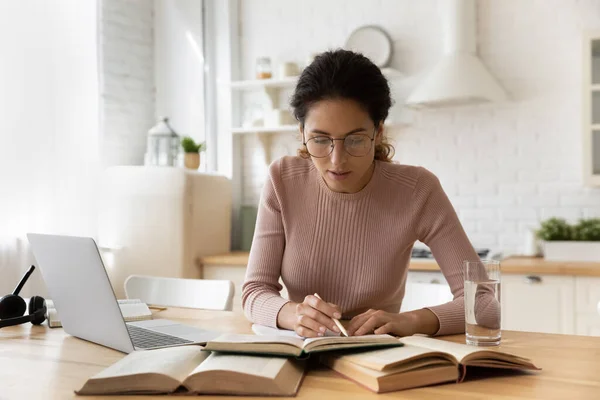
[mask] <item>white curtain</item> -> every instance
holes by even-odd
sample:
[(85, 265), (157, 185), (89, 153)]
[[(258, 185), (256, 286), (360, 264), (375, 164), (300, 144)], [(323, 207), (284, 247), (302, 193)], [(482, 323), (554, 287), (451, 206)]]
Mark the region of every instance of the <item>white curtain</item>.
[[(27, 246), (25, 233), (30, 231), (94, 236), (96, 231), (96, 190), (99, 168), (98, 131), (97, 3), (92, 0), (20, 0), (0, 2), (0, 297), (12, 290), (22, 274), (33, 260)], [(45, 294), (41, 278), (37, 271), (23, 290), (22, 295)]]

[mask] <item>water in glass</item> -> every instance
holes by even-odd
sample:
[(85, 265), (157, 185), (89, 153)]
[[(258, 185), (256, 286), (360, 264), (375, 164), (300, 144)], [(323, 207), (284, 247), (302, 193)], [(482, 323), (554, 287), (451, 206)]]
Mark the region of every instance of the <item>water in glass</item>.
[(466, 330), (466, 343), (471, 345), (484, 346), (500, 345), (501, 335), (501, 288), (499, 262), (495, 261), (479, 261), (477, 262), (465, 262), (465, 272), (464, 291)]

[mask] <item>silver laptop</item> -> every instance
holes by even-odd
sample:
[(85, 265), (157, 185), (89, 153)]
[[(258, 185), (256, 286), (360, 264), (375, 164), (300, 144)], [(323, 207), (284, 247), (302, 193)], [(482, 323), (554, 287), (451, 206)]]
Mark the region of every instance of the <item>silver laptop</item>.
[(28, 239), (49, 293), (59, 314), (64, 330), (73, 336), (127, 353), (137, 350), (182, 345), (195, 343), (202, 344), (218, 336), (220, 332), (205, 330), (163, 319), (140, 321), (125, 323), (119, 306), (96, 244), (93, 238), (27, 233)]

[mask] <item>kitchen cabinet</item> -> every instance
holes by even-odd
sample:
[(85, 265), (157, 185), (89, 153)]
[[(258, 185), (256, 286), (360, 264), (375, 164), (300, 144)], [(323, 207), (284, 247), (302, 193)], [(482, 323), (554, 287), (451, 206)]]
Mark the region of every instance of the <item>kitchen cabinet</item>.
[(575, 329), (575, 309), (574, 298), (575, 276), (534, 275), (502, 275), (501, 292), (502, 316), (502, 329), (550, 333), (574, 334)]
[(583, 121), (582, 125), (583, 129), (583, 174), (585, 183), (590, 186), (600, 186), (600, 32), (589, 32), (584, 35), (583, 52), (583, 102), (582, 100)]
[[(600, 278), (566, 275), (522, 274), (503, 274), (502, 279), (501, 292), (502, 314), (502, 329), (549, 333), (593, 335), (600, 336), (600, 315), (596, 307), (600, 301)], [(407, 279), (406, 291), (401, 311), (409, 311), (430, 305), (441, 304), (452, 299), (449, 287), (441, 272), (417, 271), (409, 271)]]
[(596, 336), (600, 336), (600, 316), (596, 315), (584, 316), (586, 315), (578, 315), (576, 319), (576, 335)]
[(600, 301), (600, 278), (584, 277), (575, 277), (575, 298), (576, 320), (576, 334), (600, 336), (600, 312), (598, 309), (598, 304)]
[(405, 288), (405, 292), (400, 311), (405, 312), (425, 308), (423, 307), (433, 306), (445, 303), (452, 300), (453, 298), (450, 288), (442, 272), (426, 271), (409, 271), (407, 275), (407, 279)]
[[(581, 263), (548, 265), (538, 260), (535, 266), (533, 260), (531, 265), (521, 262), (518, 271), (506, 261), (506, 269), (512, 272), (502, 274), (501, 296), (502, 310), (502, 329), (535, 332), (589, 335), (600, 336), (600, 314), (597, 309), (600, 298), (600, 278), (593, 268), (600, 268), (600, 266), (590, 265), (585, 269)], [(406, 288), (401, 310), (403, 312), (438, 304), (442, 304), (452, 299), (452, 294), (443, 273), (439, 269), (427, 270), (430, 264), (421, 264), (415, 261), (408, 272)], [(234, 310), (241, 311), (241, 291), (246, 269), (247, 257), (226, 257), (225, 263), (216, 257), (214, 263), (204, 263), (202, 276), (206, 279), (229, 279), (235, 283)], [(537, 273), (527, 274), (528, 270), (534, 271), (538, 268), (555, 272), (548, 273)], [(281, 295), (287, 297), (285, 286)]]
[[(235, 288), (233, 300), (233, 311), (238, 312), (242, 312), (242, 307), (241, 294), (245, 276), (246, 269), (246, 265), (215, 265), (205, 264), (202, 268), (202, 279), (208, 279), (231, 280), (234, 284)], [(281, 279), (279, 281), (283, 287), (281, 294), (283, 297), (288, 298), (287, 290)]]
[(233, 282), (234, 284), (233, 311), (238, 312), (242, 310), (241, 305), (241, 291), (244, 280), (246, 270), (245, 266), (233, 265), (203, 265), (202, 272), (202, 279), (229, 280)]

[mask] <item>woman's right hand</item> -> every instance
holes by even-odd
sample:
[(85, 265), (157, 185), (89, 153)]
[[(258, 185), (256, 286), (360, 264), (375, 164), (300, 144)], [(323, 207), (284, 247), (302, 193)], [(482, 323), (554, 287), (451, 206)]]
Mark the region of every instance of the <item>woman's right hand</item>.
[(341, 319), (341, 312), (338, 306), (327, 302), (313, 295), (307, 295), (302, 303), (287, 303), (280, 311), (277, 318), (278, 326), (283, 328), (292, 329), (299, 335), (307, 338), (324, 336), (327, 329), (339, 333), (340, 331), (334, 322), (332, 318)]

